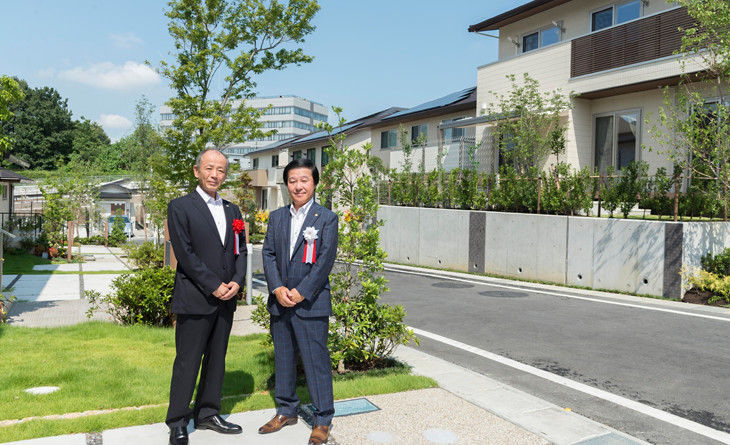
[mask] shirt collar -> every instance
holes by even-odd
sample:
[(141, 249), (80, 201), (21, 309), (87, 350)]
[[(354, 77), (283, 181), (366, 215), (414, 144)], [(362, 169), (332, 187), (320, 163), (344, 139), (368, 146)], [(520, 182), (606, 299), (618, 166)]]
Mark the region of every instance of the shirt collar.
[(220, 195), (219, 195), (217, 191), (216, 194), (215, 198), (214, 198), (209, 195), (198, 185), (196, 189), (199, 194), (203, 199), (206, 203), (221, 204), (222, 204), (222, 199)]
[(292, 216), (296, 216), (300, 214), (306, 215), (311, 207), (314, 201), (314, 200), (313, 196), (311, 199), (298, 210), (295, 210), (295, 209), (292, 203), (290, 206), (290, 212)]

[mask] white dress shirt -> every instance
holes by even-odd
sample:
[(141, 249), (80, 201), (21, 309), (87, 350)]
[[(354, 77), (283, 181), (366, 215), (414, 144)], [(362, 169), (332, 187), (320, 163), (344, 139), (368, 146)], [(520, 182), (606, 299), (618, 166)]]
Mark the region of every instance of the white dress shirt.
[(210, 210), (218, 230), (222, 245), (225, 245), (226, 228), (226, 219), (222, 199), (216, 191), (216, 197), (214, 198), (209, 195), (198, 185), (196, 189), (206, 203), (209, 210)]
[(293, 204), (290, 205), (291, 218), (290, 229), (290, 259), (292, 258), (297, 241), (308, 212), (311, 207), (313, 202), (313, 197), (304, 205), (299, 208), (299, 210), (295, 210)]

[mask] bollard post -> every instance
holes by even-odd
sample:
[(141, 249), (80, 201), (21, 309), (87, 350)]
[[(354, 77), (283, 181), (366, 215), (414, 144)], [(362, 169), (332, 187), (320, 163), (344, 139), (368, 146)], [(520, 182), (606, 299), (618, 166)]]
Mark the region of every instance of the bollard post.
[(252, 244), (246, 243), (247, 253), (247, 265), (245, 287), (246, 285), (246, 302), (248, 305), (252, 305), (252, 294), (253, 290), (252, 285), (252, 269), (253, 265), (252, 252), (253, 251)]

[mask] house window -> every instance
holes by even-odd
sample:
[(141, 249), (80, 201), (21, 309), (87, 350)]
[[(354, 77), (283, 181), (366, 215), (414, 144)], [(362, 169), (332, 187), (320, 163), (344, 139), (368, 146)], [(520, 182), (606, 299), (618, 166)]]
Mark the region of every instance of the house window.
[(321, 165), (323, 169), (329, 162), (329, 156), (327, 150), (328, 150), (328, 146), (324, 146), (326, 147), (322, 147), (322, 152)]
[(389, 130), (381, 132), (381, 149), (392, 148), (397, 147), (398, 144), (397, 139), (397, 130)]
[(560, 42), (561, 38), (561, 29), (557, 26), (552, 26), (522, 36), (522, 52), (528, 52), (533, 50)]
[[(443, 131), (443, 138), (444, 142), (448, 143), (455, 140), (457, 141), (464, 137), (466, 132), (465, 128), (448, 128)], [(458, 118), (444, 120), (443, 123), (447, 123), (457, 121), (466, 117), (460, 117)]]
[(298, 150), (294, 152), (293, 151), (292, 158), (296, 160), (297, 159), (301, 159), (302, 157), (302, 151), (300, 150)]
[(424, 144), (427, 142), (428, 124), (423, 124), (421, 125), (411, 126), (411, 144)]
[(531, 34), (523, 36), (522, 42), (522, 46), (523, 52), (527, 52), (539, 48), (539, 34), (540, 33), (536, 32)]
[(271, 159), (271, 163), (272, 167), (278, 167), (279, 163), (279, 155), (272, 155)]
[(629, 110), (625, 111), (595, 116), (594, 121), (594, 165), (602, 175), (607, 173), (607, 169), (610, 165), (617, 171), (628, 166), (631, 162), (640, 160), (640, 136), (641, 114), (640, 110)]
[(316, 149), (312, 148), (307, 150), (307, 155), (306, 157), (311, 160), (312, 160), (312, 162), (316, 164)]
[(626, 22), (641, 17), (642, 11), (642, 4), (641, 0), (633, 0), (628, 2), (618, 3), (591, 13), (591, 31), (593, 32)]
[(253, 164), (253, 169), (258, 169), (259, 167), (259, 158), (253, 158), (252, 162)]
[(2, 186), (2, 200), (4, 200), (4, 201), (8, 199), (8, 186), (4, 185), (0, 185), (1, 188)]
[(268, 207), (268, 192), (267, 188), (264, 188), (261, 192), (261, 209), (265, 211)]

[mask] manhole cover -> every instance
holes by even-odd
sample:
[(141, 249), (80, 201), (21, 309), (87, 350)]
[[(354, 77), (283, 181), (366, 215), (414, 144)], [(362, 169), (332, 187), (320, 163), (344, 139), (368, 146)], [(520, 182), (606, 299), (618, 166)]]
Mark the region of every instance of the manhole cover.
[(445, 281), (441, 282), (437, 282), (432, 284), (433, 287), (443, 288), (458, 289), (470, 288), (475, 287), (471, 284), (464, 283), (458, 282), (448, 281)]
[[(365, 398), (360, 398), (351, 400), (337, 401), (334, 404), (335, 412), (334, 416), (337, 417), (359, 414), (380, 410), (381, 409)], [(299, 406), (299, 414), (305, 422), (311, 425), (311, 422), (314, 416), (314, 408), (312, 404), (305, 404)]]
[(515, 298), (526, 297), (530, 295), (525, 292), (511, 291), (486, 291), (478, 293), (480, 295), (489, 297), (510, 298)]

